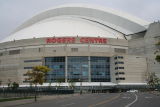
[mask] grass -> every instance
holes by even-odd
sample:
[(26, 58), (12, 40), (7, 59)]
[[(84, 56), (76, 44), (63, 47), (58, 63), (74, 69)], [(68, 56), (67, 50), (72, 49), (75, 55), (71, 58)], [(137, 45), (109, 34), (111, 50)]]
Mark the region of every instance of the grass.
[(0, 102), (13, 101), (18, 100), (29, 99), (33, 99), (35, 97), (22, 97), (20, 98), (8, 98), (0, 99)]

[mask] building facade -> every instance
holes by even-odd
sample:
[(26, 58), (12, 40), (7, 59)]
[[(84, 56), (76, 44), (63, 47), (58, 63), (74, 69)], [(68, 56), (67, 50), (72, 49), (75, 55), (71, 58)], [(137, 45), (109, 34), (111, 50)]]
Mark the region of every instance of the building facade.
[(145, 56), (147, 61), (147, 69), (148, 71), (146, 72), (154, 72), (160, 79), (160, 63), (155, 60), (157, 55), (159, 55), (160, 53), (160, 47), (157, 45), (156, 45), (160, 40), (160, 24), (159, 22), (155, 22), (151, 24), (150, 24), (147, 30), (143, 32), (138, 33), (130, 35), (132, 39), (129, 40), (129, 54), (136, 55), (138, 54), (142, 56)]
[(75, 82), (75, 85), (90, 86), (113, 86), (120, 85), (124, 86), (141, 85), (146, 85), (148, 68), (146, 57), (142, 54), (136, 53), (132, 44), (132, 40), (128, 41), (128, 37), (139, 32), (145, 32), (147, 29), (148, 22), (142, 20), (116, 11), (100, 7), (84, 5), (65, 5), (50, 9), (39, 14), (30, 19), (16, 29), (12, 34), (1, 41), (0, 46), (0, 79), (2, 80), (2, 84), (6, 85), (8, 81), (17, 82), (22, 86), (25, 85), (29, 85), (25, 78), (28, 77), (24, 74), (29, 70), (38, 65), (43, 65), (47, 66), (52, 69), (46, 76), (46, 82), (44, 86), (51, 82), (54, 87), (59, 80), (63, 81), (62, 86), (68, 86), (70, 81)]

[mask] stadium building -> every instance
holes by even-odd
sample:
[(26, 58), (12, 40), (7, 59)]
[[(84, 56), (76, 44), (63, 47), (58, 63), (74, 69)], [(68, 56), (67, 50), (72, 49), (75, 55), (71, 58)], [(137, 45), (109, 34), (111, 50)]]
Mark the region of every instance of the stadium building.
[[(146, 86), (148, 67), (149, 65), (145, 49), (145, 42), (146, 35), (152, 35), (148, 33), (156, 28), (149, 29), (149, 23), (135, 17), (113, 10), (101, 7), (86, 5), (75, 4), (73, 5), (65, 5), (50, 9), (40, 13), (31, 18), (24, 23), (20, 26), (9, 36), (0, 41), (0, 77), (2, 84), (6, 85), (8, 81), (17, 82), (22, 86), (30, 84), (26, 81), (26, 77), (25, 73), (32, 68), (37, 65), (43, 65), (47, 66), (52, 69), (46, 76), (46, 83), (43, 84), (47, 86), (50, 82), (54, 86), (58, 80), (62, 80), (61, 86), (68, 86), (70, 81), (74, 81), (76, 86), (104, 86), (108, 87), (117, 86)], [(159, 23), (152, 23), (151, 26), (155, 24), (159, 27)]]

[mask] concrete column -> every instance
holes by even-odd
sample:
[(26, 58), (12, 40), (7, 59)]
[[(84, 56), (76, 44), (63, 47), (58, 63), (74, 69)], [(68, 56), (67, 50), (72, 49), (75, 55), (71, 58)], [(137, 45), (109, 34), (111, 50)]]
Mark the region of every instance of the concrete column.
[(68, 63), (68, 58), (69, 57), (65, 56), (65, 82), (67, 82), (68, 76), (67, 78), (68, 72), (68, 65), (67, 67)]
[(90, 83), (91, 81), (91, 64), (90, 55), (88, 58), (88, 72), (89, 74), (88, 79)]

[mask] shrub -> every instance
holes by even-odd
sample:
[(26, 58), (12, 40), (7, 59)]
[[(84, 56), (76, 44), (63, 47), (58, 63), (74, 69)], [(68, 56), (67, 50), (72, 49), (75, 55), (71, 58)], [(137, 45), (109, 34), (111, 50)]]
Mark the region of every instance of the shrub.
[(155, 59), (157, 62), (160, 62), (160, 55), (157, 55)]

